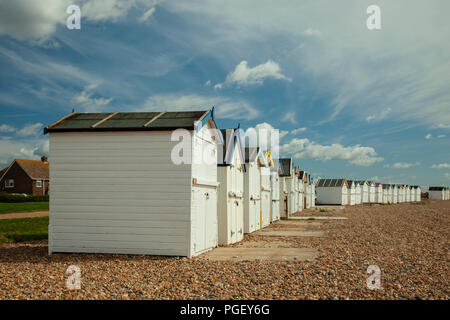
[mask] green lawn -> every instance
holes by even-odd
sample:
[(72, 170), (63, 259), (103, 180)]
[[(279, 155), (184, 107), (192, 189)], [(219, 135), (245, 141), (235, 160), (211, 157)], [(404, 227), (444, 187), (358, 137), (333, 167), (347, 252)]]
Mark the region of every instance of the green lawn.
[(49, 202), (33, 202), (11, 203), (1, 203), (0, 201), (0, 214), (10, 213), (29, 212), (44, 211), (48, 211), (49, 209)]
[(24, 241), (35, 240), (40, 240), (48, 238), (48, 231), (49, 217), (37, 217), (35, 218), (26, 218), (8, 219), (0, 220), (0, 244), (5, 243), (12, 243)]

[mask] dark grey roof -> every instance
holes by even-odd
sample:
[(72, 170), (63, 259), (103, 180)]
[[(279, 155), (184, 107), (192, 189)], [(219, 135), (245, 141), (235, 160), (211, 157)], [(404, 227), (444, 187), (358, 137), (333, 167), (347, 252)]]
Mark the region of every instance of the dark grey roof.
[(441, 191), (447, 189), (444, 187), (434, 186), (432, 186), (427, 190), (432, 191)]
[(279, 159), (281, 167), (283, 172), (280, 176), (290, 176), (291, 172), (291, 167), (292, 159), (290, 158), (281, 158), (283, 159)]
[(319, 179), (318, 183), (317, 183), (316, 187), (339, 187), (344, 185), (346, 180), (347, 179)]
[(91, 131), (124, 131), (169, 130), (174, 130), (179, 128), (184, 129), (193, 130), (195, 122), (203, 119), (211, 111), (207, 110), (199, 111), (161, 112), (131, 112), (109, 113), (74, 113), (48, 126), (44, 129), (44, 133), (51, 132)]

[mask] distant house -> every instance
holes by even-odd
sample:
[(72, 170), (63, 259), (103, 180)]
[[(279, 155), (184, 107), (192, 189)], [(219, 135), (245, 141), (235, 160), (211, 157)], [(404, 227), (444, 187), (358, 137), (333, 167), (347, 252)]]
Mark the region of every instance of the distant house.
[(42, 157), (41, 161), (20, 159), (16, 159), (6, 168), (0, 171), (0, 192), (11, 193), (22, 193), (36, 195), (45, 195), (49, 193), (49, 164), (46, 157)]

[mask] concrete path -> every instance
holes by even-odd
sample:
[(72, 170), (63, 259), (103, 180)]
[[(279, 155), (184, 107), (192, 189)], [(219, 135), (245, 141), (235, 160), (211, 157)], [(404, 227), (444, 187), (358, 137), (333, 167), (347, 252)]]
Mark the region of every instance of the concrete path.
[(306, 261), (315, 259), (318, 255), (318, 250), (313, 248), (241, 248), (219, 247), (203, 255), (203, 258), (216, 261), (234, 261), (255, 260), (278, 261)]
[(24, 218), (38, 217), (42, 217), (49, 216), (49, 212), (47, 211), (37, 211), (39, 212), (34, 212), (16, 213), (0, 214), (0, 220), (5, 219)]

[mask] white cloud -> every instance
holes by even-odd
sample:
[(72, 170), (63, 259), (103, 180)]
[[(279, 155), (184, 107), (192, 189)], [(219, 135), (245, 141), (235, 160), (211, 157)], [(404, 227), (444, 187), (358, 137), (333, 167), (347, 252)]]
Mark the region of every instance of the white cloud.
[(426, 138), (427, 140), (431, 139), (432, 135), (433, 134), (428, 134), (425, 136), (425, 140)]
[(2, 124), (1, 126), (0, 124), (0, 132), (7, 132), (5, 133), (15, 132), (17, 129), (11, 126), (6, 124)]
[[(279, 64), (269, 59), (266, 63), (258, 65), (249, 69), (247, 61), (241, 61), (236, 67), (234, 71), (227, 75), (224, 85), (231, 85), (235, 84), (239, 86), (262, 85), (265, 78), (272, 78), (280, 80), (291, 81), (291, 79), (282, 74)], [(220, 89), (223, 85), (219, 84), (214, 87)]]
[(319, 30), (313, 29), (314, 28), (310, 28), (306, 29), (303, 33), (304, 35), (311, 36), (321, 36), (322, 34), (323, 33)]
[(141, 111), (160, 111), (164, 109), (171, 110), (196, 110), (209, 109), (214, 106), (216, 107), (216, 116), (220, 118), (237, 119), (245, 119), (249, 120), (254, 119), (259, 116), (259, 111), (243, 100), (234, 100), (230, 98), (218, 96), (203, 96), (195, 94), (177, 95), (179, 94), (159, 94), (157, 95), (150, 96), (144, 104)]
[(358, 145), (350, 146), (346, 147), (339, 144), (325, 145), (321, 145), (305, 138), (301, 139), (294, 138), (289, 143), (285, 144), (280, 147), (280, 153), (292, 155), (296, 158), (310, 158), (324, 161), (337, 160), (343, 160), (351, 164), (359, 166), (369, 166), (373, 164), (385, 160), (381, 157), (378, 157), (376, 151), (371, 147), (366, 147)]
[(387, 168), (400, 169), (404, 169), (414, 167), (420, 165), (420, 162), (412, 163), (401, 162), (397, 162), (393, 164), (387, 164), (382, 167)]
[(295, 135), (299, 133), (305, 132), (308, 129), (304, 127), (300, 127), (302, 128), (298, 128), (291, 131), (290, 134)]
[(294, 125), (298, 123), (297, 122), (295, 118), (295, 112), (286, 112), (280, 121), (283, 122), (288, 122), (294, 124)]
[(55, 46), (56, 42), (48, 41), (50, 36), (54, 33), (59, 26), (65, 26), (66, 20), (69, 15), (66, 12), (67, 7), (72, 4), (80, 6), (82, 22), (87, 20), (92, 21), (111, 21), (113, 22), (125, 17), (132, 8), (136, 8), (145, 10), (144, 14), (139, 17), (138, 21), (142, 22), (148, 19), (155, 11), (154, 5), (160, 2), (156, 0), (104, 0), (100, 1), (94, 0), (43, 0), (39, 1), (31, 0), (16, 0), (12, 1), (0, 1), (0, 34), (8, 35), (20, 41), (31, 41), (39, 45), (46, 46)]
[(444, 138), (447, 136), (443, 134), (440, 135), (438, 135), (437, 138), (442, 139), (440, 138)]
[(433, 164), (430, 168), (438, 169), (447, 168), (445, 169), (450, 169), (450, 163), (442, 163), (438, 164)]
[(0, 169), (10, 164), (14, 158), (24, 158), (34, 160), (39, 160), (41, 156), (45, 155), (47, 156), (49, 152), (49, 142), (48, 138), (44, 138), (34, 139), (27, 138), (26, 140), (21, 139), (9, 140), (0, 140), (0, 150), (3, 150), (0, 154)]
[(36, 123), (34, 124), (26, 125), (25, 127), (20, 130), (17, 131), (17, 136), (24, 137), (33, 136), (37, 136), (41, 134), (41, 129), (43, 125), (42, 123)]
[(391, 113), (392, 109), (388, 107), (377, 114), (373, 114), (366, 117), (366, 121), (368, 122), (375, 121), (383, 120), (384, 119)]
[(92, 97), (94, 93), (91, 91), (97, 88), (97, 84), (93, 84), (86, 86), (84, 90), (79, 94), (73, 97), (72, 102), (77, 105), (83, 108), (83, 111), (88, 112), (96, 112), (101, 111), (102, 108), (108, 105), (112, 100), (112, 98), (94, 98)]
[(153, 15), (155, 11), (155, 8), (153, 7), (151, 8), (144, 13), (138, 20), (138, 21), (142, 23), (143, 22), (147, 21), (149, 17)]
[(205, 86), (211, 86), (211, 80), (207, 80), (204, 85)]
[[(268, 57), (274, 57), (295, 77), (311, 79), (330, 94), (331, 101), (327, 104), (331, 115), (324, 114), (325, 120), (332, 121), (343, 111), (359, 120), (375, 117), (388, 107), (392, 109), (389, 119), (414, 123), (423, 126), (435, 126), (450, 127), (450, 115), (448, 111), (450, 62), (447, 57), (450, 51), (448, 14), (450, 1), (438, 0), (431, 4), (420, 1), (401, 0), (395, 1), (380, 0), (378, 4), (382, 9), (388, 22), (381, 32), (369, 32), (365, 26), (366, 10), (369, 2), (357, 0), (331, 2), (322, 7), (317, 1), (285, 1), (282, 6), (273, 6), (273, 2), (261, 0), (250, 1), (230, 0), (219, 3), (194, 0), (188, 2), (172, 1), (165, 4), (166, 8), (172, 12), (187, 17), (192, 17), (197, 30), (206, 25), (205, 31), (192, 37), (196, 44), (211, 52), (227, 51), (227, 55), (219, 55), (225, 64), (236, 58), (253, 55), (257, 52)], [(302, 38), (306, 44), (301, 50), (297, 50), (299, 37), (305, 38), (304, 31), (313, 27), (321, 31), (321, 41), (311, 41)], [(215, 35), (220, 41), (210, 41)], [(436, 32), (436, 24), (441, 32)], [(410, 21), (417, 21), (412, 26)]]

